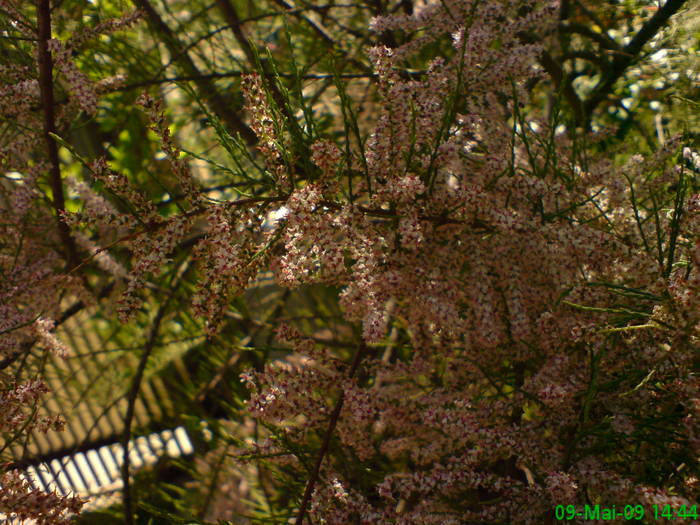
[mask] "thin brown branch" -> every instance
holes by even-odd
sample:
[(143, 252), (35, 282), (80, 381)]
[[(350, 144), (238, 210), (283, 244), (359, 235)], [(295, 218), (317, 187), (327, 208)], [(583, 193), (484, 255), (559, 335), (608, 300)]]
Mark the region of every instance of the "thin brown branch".
[[(113, 88), (111, 92), (125, 91), (160, 84), (211, 79), (234, 78), (238, 78), (244, 75), (252, 73), (252, 71), (233, 71), (229, 72), (224, 72), (205, 74), (201, 74), (197, 76), (183, 75), (161, 78), (156, 78), (133, 83), (118, 87)], [(300, 79), (311, 80), (326, 80), (336, 78), (347, 79), (376, 78), (377, 74), (363, 73), (338, 73), (334, 74), (328, 73), (320, 73), (316, 74), (310, 74), (300, 75)], [(280, 72), (275, 74), (282, 78), (296, 78), (295, 74)], [(422, 71), (416, 72), (407, 72), (408, 76), (420, 76), (426, 73)], [(263, 73), (263, 76), (273, 76), (273, 74), (267, 74)]]
[(133, 506), (129, 472), (130, 468), (129, 445), (131, 437), (131, 431), (135, 410), (136, 400), (140, 389), (148, 359), (155, 347), (160, 327), (170, 301), (175, 293), (171, 293), (165, 301), (159, 307), (151, 328), (148, 339), (145, 345), (130, 387), (127, 398), (127, 409), (124, 421), (124, 428), (120, 442), (123, 452), (123, 461), (121, 467), (121, 474), (123, 482), (123, 497), (125, 525), (134, 525)]
[(605, 56), (590, 51), (582, 50), (572, 50), (561, 55), (561, 62), (578, 59), (584, 60), (596, 65), (601, 69), (605, 69), (609, 67), (609, 63)]
[[(0, 360), (0, 370), (3, 370), (14, 364), (19, 358), (24, 356), (29, 353), (34, 345), (38, 340), (32, 339), (22, 343), (19, 350), (7, 356)], [(84, 309), (87, 305), (82, 301), (77, 301), (65, 310), (55, 321), (53, 332), (59, 326), (73, 316)], [(115, 281), (108, 284), (97, 294), (97, 298), (101, 299), (107, 296), (114, 289)]]
[(294, 16), (308, 24), (311, 29), (316, 32), (329, 47), (336, 47), (335, 41), (328, 30), (321, 24), (300, 12), (291, 3), (286, 0), (271, 0), (276, 4), (287, 12), (287, 13), (294, 14)]
[(191, 77), (203, 97), (208, 103), (215, 114), (220, 117), (232, 135), (239, 133), (247, 143), (251, 145), (257, 143), (257, 138), (255, 134), (236, 112), (231, 110), (230, 105), (217, 89), (212, 81), (213, 77), (203, 76), (187, 52), (183, 52), (183, 46), (169, 27), (156, 11), (148, 0), (133, 0), (135, 5), (144, 12), (152, 29), (160, 35), (171, 56), (176, 57), (176, 62), (186, 77)]
[(622, 53), (617, 53), (614, 58), (609, 69), (605, 71), (589, 98), (584, 103), (584, 110), (587, 120), (587, 127), (589, 127), (592, 114), (600, 103), (608, 97), (618, 79), (622, 77), (626, 70), (637, 58), (642, 49), (658, 32), (668, 21), (671, 17), (678, 12), (686, 0), (668, 0), (642, 27), (627, 45), (622, 49)]
[(554, 83), (556, 88), (561, 91), (569, 104), (574, 114), (575, 121), (580, 124), (583, 122), (584, 118), (583, 104), (561, 66), (547, 51), (543, 51), (538, 59), (540, 63)]
[(341, 54), (346, 60), (366, 73), (371, 73), (372, 69), (358, 60), (352, 57), (344, 50), (340, 47), (332, 36), (329, 30), (324, 27), (322, 23), (303, 13), (287, 0), (271, 0), (284, 10), (285, 15), (291, 14), (301, 21), (309, 25), (312, 30), (317, 33), (328, 47)]
[[(169, 225), (167, 219), (159, 222), (153, 222), (146, 224), (143, 229), (132, 232), (121, 237), (107, 245), (95, 251), (88, 257), (82, 260), (72, 271), (76, 271), (86, 265), (97, 255), (123, 242), (137, 238), (142, 235), (149, 233), (154, 233)], [(240, 199), (228, 202), (227, 205), (236, 207), (265, 202), (282, 202), (287, 200), (288, 196), (280, 197), (263, 197)], [(208, 207), (201, 206), (191, 209), (182, 215), (189, 218), (198, 216), (209, 211)]]
[[(235, 38), (245, 55), (251, 69), (257, 69), (258, 59), (256, 52), (244, 32), (241, 20), (233, 4), (228, 0), (217, 0), (217, 4), (232, 32)], [(276, 83), (267, 60), (261, 59), (259, 62), (263, 72), (266, 86), (269, 90), (275, 103), (286, 118), (290, 121), (295, 118), (289, 110), (285, 100)]]
[(256, 64), (256, 54), (251, 44), (245, 34), (244, 34), (242, 22), (233, 4), (227, 0), (217, 0), (217, 4), (236, 40), (244, 53), (249, 64), (253, 69)]
[(62, 214), (65, 208), (65, 204), (58, 152), (58, 146), (55, 140), (50, 134), (57, 133), (54, 109), (53, 76), (53, 62), (48, 46), (48, 42), (51, 38), (51, 13), (50, 0), (39, 0), (37, 8), (38, 30), (38, 54), (39, 82), (44, 121), (44, 135), (48, 155), (53, 206), (56, 212), (57, 228), (63, 245), (66, 251), (67, 267), (72, 269), (79, 261), (77, 249), (67, 224), (62, 219)]
[[(302, 525), (310, 500), (312, 494), (319, 476), (321, 465), (330, 445), (330, 441), (332, 437), (340, 415), (344, 401), (344, 392), (341, 392), (330, 418), (329, 424), (324, 436), (323, 441), (308, 481), (305, 490), (295, 522), (296, 525)], [(349, 378), (354, 377), (363, 356), (367, 348), (365, 342), (362, 341), (356, 351), (348, 375)]]
[(604, 49), (616, 52), (621, 52), (622, 50), (618, 43), (606, 34), (597, 32), (585, 25), (572, 22), (567, 22), (559, 24), (559, 31), (563, 33), (576, 33), (591, 39), (599, 44)]

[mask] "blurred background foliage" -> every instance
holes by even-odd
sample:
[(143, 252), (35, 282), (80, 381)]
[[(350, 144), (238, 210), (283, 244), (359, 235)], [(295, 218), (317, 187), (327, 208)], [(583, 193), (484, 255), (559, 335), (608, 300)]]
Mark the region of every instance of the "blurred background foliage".
[[(362, 142), (368, 136), (377, 102), (367, 48), (376, 45), (394, 46), (420, 36), (399, 31), (376, 34), (367, 30), (371, 17), (385, 13), (410, 13), (421, 4), (418, 0), (302, 1), (298, 0), (62, 0), (53, 9), (54, 36), (62, 39), (138, 7), (144, 16), (131, 28), (89, 39), (74, 55), (80, 70), (96, 81), (114, 75), (124, 75), (125, 81), (102, 97), (95, 118), (79, 116), (64, 136), (78, 155), (90, 160), (104, 155), (114, 169), (127, 175), (168, 216), (182, 198), (158, 140), (134, 100), (145, 90), (165, 99), (168, 124), (177, 144), (186, 152), (203, 192), (214, 200), (265, 189), (254, 147), (248, 148), (255, 140), (243, 109), (240, 74), (259, 70), (264, 76), (272, 98), (280, 103), (280, 117), (297, 122), (302, 133), (292, 143), (300, 159), (317, 137), (346, 138), (344, 113), (353, 112)], [(136, 473), (137, 523), (285, 522), (306, 480), (289, 480), (285, 493), (273, 488), (272, 473), (260, 459), (243, 465), (233, 457), (242, 444), (266, 431), (244, 415), (245, 389), (238, 376), (250, 367), (259, 369), (270, 359), (294, 359), (274, 338), (273, 327), (284, 320), (337, 350), (339, 357), (347, 359), (357, 337), (337, 307), (337, 289), (309, 286), (292, 295), (275, 285), (270, 275), (261, 275), (253, 287), (228, 305), (223, 329), (216, 337), (205, 339), (202, 322), (191, 314), (195, 271), (191, 248), (198, 239), (196, 232), (173, 253), (174, 264), (152, 278), (144, 291), (145, 305), (135, 323), (120, 326), (109, 305), (124, 285), (90, 263), (83, 268), (99, 301), (61, 326), (76, 356), (100, 355), (99, 374), (81, 357), (71, 357), (74, 367), (60, 381), (82, 384), (81, 391), (107, 405), (126, 394), (158, 314), (163, 316), (144, 371), (143, 384), (158, 378), (174, 409), (157, 421), (138, 422), (131, 431), (135, 436), (157, 426), (185, 424), (198, 452), (191, 458), (161, 461), (156, 467)], [(633, 143), (639, 152), (652, 152), (679, 132), (688, 145), (698, 146), (700, 129), (700, 7), (697, 1), (681, 2), (680, 14), (663, 24), (637, 50), (629, 45), (660, 9), (659, 2), (638, 0), (561, 0), (561, 24), (542, 62), (547, 74), (531, 84), (532, 104), (522, 114), (557, 115), (565, 128), (616, 129), (603, 145), (613, 153), (620, 142)], [(13, 29), (0, 16), (0, 51), (7, 62), (32, 62), (28, 43), (12, 39)], [(81, 517), (79, 523), (123, 523), (120, 504)], [(62, 148), (63, 173), (95, 183), (74, 154)], [(451, 52), (450, 41), (436, 41), (425, 50), (424, 58)], [(428, 66), (420, 57), (405, 65), (407, 73), (419, 75)], [(110, 252), (128, 267), (129, 253), (117, 245)], [(81, 208), (77, 196), (69, 194), (68, 210)], [(80, 368), (94, 380), (86, 391)], [(26, 20), (34, 20), (33, 7), (26, 5)], [(17, 132), (3, 120), (1, 133)], [(89, 446), (89, 435), (75, 448)]]

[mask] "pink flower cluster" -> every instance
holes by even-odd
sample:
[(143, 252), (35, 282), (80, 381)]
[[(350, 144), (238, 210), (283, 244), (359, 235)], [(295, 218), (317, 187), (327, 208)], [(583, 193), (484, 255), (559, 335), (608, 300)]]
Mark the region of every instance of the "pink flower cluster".
[(9, 519), (18, 520), (21, 524), (29, 520), (38, 525), (68, 525), (74, 522), (74, 515), (80, 512), (84, 501), (74, 496), (61, 496), (54, 492), (48, 493), (33, 488), (27, 480), (15, 469), (4, 473), (0, 478), (0, 511)]
[(195, 258), (200, 261), (200, 271), (201, 277), (198, 284), (198, 290), (193, 300), (193, 308), (196, 314), (205, 319), (207, 333), (212, 336), (219, 331), (222, 320), (231, 299), (245, 290), (252, 279), (256, 276), (263, 261), (263, 257), (257, 257), (261, 249), (256, 238), (252, 233), (261, 229), (262, 218), (253, 209), (243, 212), (232, 210), (224, 205), (211, 206), (206, 216), (208, 229), (205, 238), (195, 247), (194, 254)]
[[(341, 451), (326, 458), (309, 511), (324, 523), (542, 523), (555, 504), (628, 501), (696, 502), (692, 474), (670, 487), (635, 465), (698, 462), (698, 387), (693, 373), (700, 333), (698, 207), (694, 196), (673, 210), (673, 193), (690, 174), (675, 165), (680, 143), (671, 141), (651, 159), (633, 157), (627, 165), (614, 170), (607, 159), (582, 159), (568, 135), (555, 135), (546, 123), (520, 129), (505, 117), (527, 101), (526, 82), (539, 73), (534, 62), (542, 46), (523, 43), (517, 35), (530, 30), (546, 36), (557, 20), (549, 2), (479, 2), (456, 0), (432, 3), (415, 14), (376, 18), (375, 30), (421, 31), (422, 36), (399, 48), (371, 50), (382, 98), (376, 126), (364, 149), (343, 160), (325, 141), (315, 144), (313, 160), (327, 179), (341, 162), (364, 171), (350, 198), (316, 181), (295, 189), (288, 199), (282, 254), (273, 260), (280, 284), (291, 288), (317, 282), (341, 287), (340, 304), (348, 322), (361, 322), (363, 339), (382, 348), (363, 359), (363, 380), (346, 378), (346, 366), (299, 336), (294, 341), (295, 358), (246, 376), (253, 391), (249, 406), (256, 418), (284, 427), (285, 440), (268, 442), (266, 452), (284, 451), (287, 439), (304, 450), (314, 450), (312, 435), (324, 436), (330, 416), (327, 394), (342, 391), (344, 403), (335, 434)], [(404, 79), (398, 74), (403, 60), (448, 33), (455, 51), (449, 60), (435, 60), (422, 80)], [(664, 438), (675, 444), (665, 451), (637, 444)], [(653, 202), (665, 202), (673, 211), (663, 212)], [(400, 343), (388, 337), (390, 327)]]
[(3, 385), (3, 389), (0, 393), (0, 431), (10, 434), (18, 432), (28, 432), (35, 428), (46, 433), (49, 429), (62, 430), (64, 423), (63, 418), (59, 415), (34, 418), (32, 412), (41, 396), (49, 392), (47, 385), (41, 379), (33, 379), (20, 384), (10, 383)]
[(148, 116), (151, 123), (149, 128), (159, 136), (162, 147), (167, 157), (170, 168), (185, 192), (188, 202), (193, 206), (198, 205), (201, 199), (196, 187), (195, 183), (186, 161), (179, 156), (181, 152), (174, 142), (169, 129), (167, 125), (161, 101), (156, 99), (145, 93), (137, 99), (137, 104), (143, 107)]
[(279, 111), (274, 111), (268, 99), (268, 93), (265, 89), (261, 78), (258, 73), (242, 75), (241, 85), (245, 101), (245, 108), (251, 118), (251, 128), (258, 137), (257, 148), (261, 155), (269, 172), (282, 189), (288, 189), (291, 182), (288, 178), (289, 174), (285, 165), (285, 160), (282, 153), (287, 142), (282, 132), (284, 120)]
[(72, 59), (71, 54), (72, 50), (57, 39), (51, 39), (48, 43), (52, 58), (54, 67), (60, 71), (65, 79), (72, 99), (76, 102), (80, 109), (89, 115), (93, 116), (97, 110), (98, 97), (93, 84), (84, 73), (80, 71)]

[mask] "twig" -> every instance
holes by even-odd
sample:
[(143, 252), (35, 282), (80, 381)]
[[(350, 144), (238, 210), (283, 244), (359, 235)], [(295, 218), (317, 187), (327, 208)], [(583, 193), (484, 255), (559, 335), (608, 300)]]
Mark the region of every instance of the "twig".
[(306, 23), (313, 31), (317, 33), (329, 48), (342, 55), (349, 62), (367, 73), (373, 72), (367, 65), (350, 56), (349, 53), (342, 49), (331, 35), (329, 30), (325, 28), (321, 22), (316, 19), (313, 12), (308, 15), (303, 14), (290, 0), (271, 0), (284, 10), (283, 14), (291, 14), (301, 21)]
[[(294, 525), (302, 525), (310, 499), (319, 476), (321, 465), (329, 447), (331, 438), (337, 424), (344, 401), (344, 393), (342, 390), (333, 411), (325, 435), (314, 466), (306, 486), (305, 490), (296, 520)], [(348, 376), (350, 378), (354, 377), (364, 353), (366, 350), (366, 343), (362, 340), (355, 354)]]
[[(252, 73), (249, 71), (231, 71), (229, 72), (220, 72), (205, 74), (201, 74), (196, 76), (190, 75), (181, 75), (169, 77), (151, 79), (133, 83), (114, 88), (109, 91), (113, 92), (126, 91), (159, 84), (201, 80), (206, 79), (238, 78), (244, 75)], [(376, 74), (368, 73), (314, 73), (301, 75), (300, 78), (304, 80), (326, 80), (335, 78), (348, 79), (378, 78)], [(263, 72), (261, 76), (278, 76), (282, 78), (296, 78), (295, 74), (281, 72), (273, 74), (267, 74)], [(424, 70), (415, 72), (408, 72), (407, 75), (412, 76), (420, 76), (425, 74)]]
[(290, 123), (294, 118), (288, 107), (284, 98), (276, 83), (273, 73), (267, 61), (258, 57), (256, 51), (253, 47), (243, 31), (243, 25), (233, 4), (228, 0), (217, 0), (217, 3), (236, 40), (244, 53), (250, 67), (255, 69), (259, 59), (260, 67), (265, 74), (262, 78), (266, 80), (266, 85), (279, 109)]
[(71, 235), (68, 226), (62, 219), (62, 214), (65, 208), (65, 202), (61, 177), (57, 143), (51, 135), (57, 133), (54, 110), (53, 77), (53, 64), (51, 55), (48, 48), (48, 42), (51, 37), (51, 15), (50, 0), (39, 0), (37, 8), (38, 30), (38, 54), (39, 82), (44, 121), (44, 134), (50, 166), (50, 182), (52, 193), (52, 202), (55, 210), (58, 230), (62, 242), (67, 252), (67, 268), (73, 268), (79, 260), (77, 248)]
[(211, 79), (203, 76), (187, 52), (182, 52), (182, 45), (173, 32), (154, 9), (149, 0), (133, 0), (137, 7), (145, 13), (153, 30), (160, 34), (172, 57), (173, 56), (186, 76), (192, 77), (202, 95), (209, 103), (214, 113), (221, 117), (232, 136), (238, 132), (249, 145), (255, 144), (258, 140), (255, 134), (236, 112), (230, 109), (230, 105), (219, 92)]
[(584, 103), (584, 110), (587, 120), (586, 128), (590, 127), (590, 120), (595, 109), (608, 95), (616, 82), (637, 57), (644, 45), (656, 35), (661, 28), (684, 4), (686, 0), (668, 0), (642, 27), (627, 45), (622, 49), (622, 53), (616, 54), (609, 69), (604, 73), (590, 96)]
[[(147, 233), (154, 233), (165, 227), (169, 224), (168, 220), (162, 220), (158, 222), (152, 222), (145, 224), (143, 229), (129, 233), (117, 239), (106, 246), (98, 249), (74, 267), (72, 271), (76, 271), (88, 263), (99, 254), (106, 251), (119, 244), (136, 238)], [(264, 202), (282, 202), (288, 200), (286, 195), (281, 197), (258, 197), (242, 199), (227, 202), (226, 204), (233, 207), (244, 206)], [(211, 208), (199, 206), (186, 212), (180, 216), (190, 218), (198, 216), (207, 212)]]
[(166, 310), (167, 302), (159, 308), (159, 309), (150, 332), (149, 338), (142, 354), (135, 374), (132, 383), (127, 400), (128, 404), (124, 424), (124, 429), (121, 440), (121, 444), (123, 452), (123, 462), (121, 468), (121, 473), (123, 481), (123, 497), (125, 520), (126, 525), (134, 525), (133, 512), (133, 505), (130, 488), (129, 470), (130, 468), (129, 447), (129, 443), (131, 436), (131, 430), (135, 409), (136, 398), (138, 394), (147, 362), (155, 343), (159, 327)]
[(130, 465), (129, 448), (129, 443), (131, 436), (131, 429), (134, 416), (136, 400), (140, 389), (148, 359), (155, 346), (160, 326), (170, 301), (174, 295), (174, 290), (158, 309), (156, 316), (151, 327), (150, 333), (131, 384), (127, 399), (128, 404), (124, 422), (124, 428), (120, 442), (123, 452), (123, 462), (121, 466), (121, 474), (123, 482), (123, 497), (125, 525), (134, 525), (133, 506), (129, 474)]
[(561, 91), (572, 109), (575, 119), (577, 123), (582, 123), (584, 119), (583, 107), (582, 102), (571, 84), (570, 79), (565, 73), (559, 63), (553, 59), (547, 51), (544, 51), (540, 54), (539, 61), (554, 83), (556, 88)]

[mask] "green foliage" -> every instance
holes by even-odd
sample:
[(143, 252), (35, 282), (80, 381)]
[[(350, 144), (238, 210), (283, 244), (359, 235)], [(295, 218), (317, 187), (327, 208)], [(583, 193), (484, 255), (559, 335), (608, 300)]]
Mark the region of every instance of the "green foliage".
[[(139, 296), (144, 302), (133, 323), (121, 326), (101, 300), (117, 297), (126, 285), (86, 256), (79, 273), (99, 304), (72, 334), (70, 322), (63, 329), (79, 354), (102, 357), (94, 365), (81, 358), (61, 379), (79, 393), (79, 401), (92, 396), (108, 410), (126, 396), (137, 376), (139, 358), (149, 349), (141, 380), (144, 385), (163, 385), (173, 409), (157, 421), (137, 422), (131, 434), (170, 424), (185, 424), (196, 445), (197, 457), (161, 464), (137, 475), (133, 489), (137, 502), (136, 523), (213, 523), (217, 509), (227, 516), (217, 523), (286, 523), (298, 504), (307, 482), (294, 467), (273, 467), (266, 457), (243, 454), (243, 447), (263, 436), (284, 444), (310, 473), (323, 436), (310, 436), (310, 447), (301, 449), (278, 428), (248, 420), (245, 405), (250, 395), (239, 378), (243, 372), (294, 358), (289, 347), (274, 343), (274, 328), (284, 320), (324, 344), (334, 345), (337, 359), (349, 361), (359, 329), (341, 316), (338, 287), (307, 285), (291, 294), (274, 283), (269, 272), (256, 276), (253, 287), (225, 303), (222, 328), (217, 335), (206, 337), (204, 323), (190, 309), (203, 262), (193, 260), (191, 247), (206, 236), (205, 219), (187, 198), (165, 154), (161, 137), (147, 128), (149, 121), (135, 101), (144, 89), (165, 100), (165, 119), (206, 203), (269, 198), (259, 208), (272, 213), (286, 194), (255, 144), (251, 144), (240, 79), (244, 73), (260, 73), (276, 136), (282, 138), (282, 162), (300, 188), (321, 176), (312, 160), (311, 145), (328, 137), (341, 147), (343, 157), (337, 168), (343, 197), (352, 196), (361, 182), (371, 187), (365, 146), (382, 104), (365, 48), (379, 43), (395, 47), (425, 35), (424, 31), (393, 30), (378, 34), (366, 31), (371, 17), (407, 9), (414, 2), (279, 2), (226, 0), (240, 21), (236, 28), (216, 1), (152, 1), (155, 15), (145, 13), (140, 23), (107, 35), (94, 35), (75, 51), (75, 65), (93, 81), (124, 74), (126, 80), (103, 95), (94, 118), (81, 114), (59, 134), (63, 142), (61, 171), (100, 191), (122, 213), (134, 208), (98, 180), (89, 163), (101, 156), (156, 206), (161, 219), (188, 212), (194, 217), (194, 230), (168, 255), (172, 264), (150, 275)], [(655, 15), (654, 3), (630, 0), (623, 2), (571, 2), (549, 52), (554, 66), (528, 84), (529, 104), (512, 108), (512, 140), (524, 144), (531, 174), (542, 179), (552, 172), (569, 190), (575, 187), (581, 175), (559, 156), (555, 144), (560, 133), (572, 139), (572, 157), (585, 171), (591, 151), (604, 151), (618, 166), (630, 161), (631, 151), (654, 153), (679, 132), (683, 146), (698, 148), (700, 90), (697, 81), (700, 13), (691, 3), (627, 62), (616, 81), (585, 114), (576, 106), (592, 99), (629, 39)], [(680, 423), (671, 411), (641, 418), (633, 435), (616, 432), (597, 400), (600, 395), (664, 387), (655, 381), (657, 371), (634, 370), (599, 382), (597, 374), (606, 363), (606, 349), (580, 353), (590, 366), (591, 381), (582, 401), (581, 425), (572, 430), (572, 455), (603, 450), (619, 468), (632, 461), (640, 445), (653, 449), (659, 461), (644, 468), (643, 478), (657, 484), (679, 464), (690, 464), (672, 429)], [(700, 187), (697, 169), (678, 155), (649, 166), (638, 179), (625, 175), (645, 250), (654, 256), (667, 275), (688, 263), (677, 256), (691, 244), (679, 234), (685, 200)], [(628, 283), (597, 282), (588, 285), (608, 289), (617, 301), (600, 309), (568, 300), (568, 292), (561, 295), (558, 305), (589, 312), (611, 314), (610, 340), (626, 335), (630, 324), (647, 319), (664, 298)], [(64, 0), (54, 8), (53, 35), (63, 41), (131, 8), (130, 2), (113, 0)], [(386, 458), (363, 461), (334, 442), (331, 450), (358, 491), (368, 495), (381, 478)], [(418, 168), (415, 159), (425, 153), (434, 160), (466, 105), (468, 87), (453, 85), (438, 136), (429, 151), (408, 151), (405, 166)], [(421, 80), (435, 55), (448, 58), (456, 52), (447, 36), (432, 41), (402, 65), (401, 75)], [(33, 43), (14, 38), (16, 30), (0, 16), (0, 56), (3, 62), (33, 66)], [(397, 319), (385, 354), (400, 362), (409, 360), (409, 329)], [(580, 208), (597, 206), (593, 196), (572, 207), (545, 213), (542, 200), (530, 202), (544, 223), (571, 220)], [(83, 514), (79, 523), (124, 523), (123, 509)], [(111, 256), (129, 269), (134, 263), (122, 236), (108, 240)], [(515, 391), (510, 363), (503, 364), (504, 376), (493, 380), (495, 397)], [(6, 141), (24, 132), (21, 120), (1, 119), (0, 140)], [(102, 381), (86, 385), (80, 369), (99, 366), (112, 372)], [(85, 212), (83, 201), (75, 191), (66, 190), (68, 212)], [(677, 160), (686, 163), (676, 180), (657, 183)], [(604, 228), (607, 210), (591, 209), (586, 221)], [(248, 254), (251, 262), (268, 257), (268, 248), (281, 249), (275, 237), (259, 252)], [(421, 176), (433, 192), (438, 169), (432, 163)], [(617, 130), (593, 144), (586, 138), (588, 130)], [(55, 88), (58, 106), (68, 99), (68, 86), (59, 80)], [(411, 379), (428, 390), (442, 379), (416, 377)], [(44, 367), (44, 357), (29, 355), (26, 369)], [(514, 163), (494, 178), (523, 175)], [(34, 6), (21, 6), (28, 24), (36, 18)], [(408, 459), (399, 458), (399, 470), (413, 468)], [(535, 417), (538, 410), (534, 402), (524, 417)], [(41, 180), (40, 189), (50, 196), (48, 181)], [(540, 112), (547, 118), (536, 123), (530, 115)], [(247, 476), (248, 485), (243, 489), (234, 481)], [(241, 500), (226, 508), (226, 497)], [(546, 124), (549, 134), (534, 132)], [(15, 374), (26, 372), (24, 361)], [(412, 138), (416, 136), (414, 108)]]

